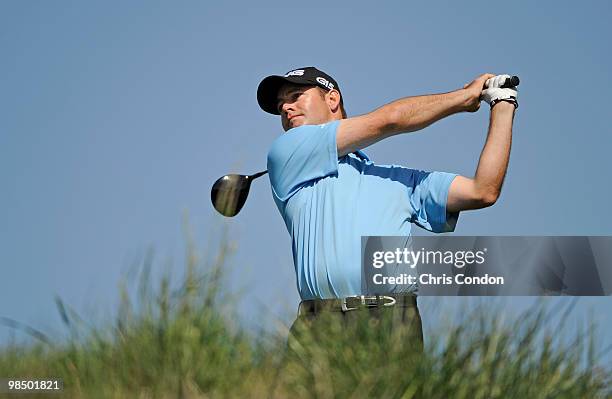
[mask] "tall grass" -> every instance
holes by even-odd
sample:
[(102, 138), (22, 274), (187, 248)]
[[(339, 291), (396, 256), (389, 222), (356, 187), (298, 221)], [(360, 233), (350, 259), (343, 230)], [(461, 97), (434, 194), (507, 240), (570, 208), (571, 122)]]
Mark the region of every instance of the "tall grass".
[(229, 249), (224, 243), (214, 258), (198, 259), (191, 245), (182, 280), (173, 284), (170, 273), (155, 282), (151, 277), (151, 260), (144, 261), (136, 294), (122, 289), (120, 307), (114, 320), (102, 326), (91, 326), (58, 297), (56, 302), (60, 316), (69, 332), (69, 339), (54, 339), (4, 318), (4, 325), (27, 330), (38, 342), (33, 344), (11, 344), (0, 349), (0, 377), (58, 377), (64, 380), (63, 398), (201, 398), (249, 397), (260, 398), (492, 398), (611, 398), (612, 373), (599, 365), (597, 345), (593, 334), (579, 334), (571, 341), (561, 339), (564, 326), (548, 332), (546, 320), (556, 309), (534, 308), (503, 324), (495, 312), (481, 307), (473, 310), (461, 321), (442, 331), (427, 332), (425, 351), (421, 353), (407, 340), (364, 318), (358, 322), (358, 328), (348, 331), (330, 321), (314, 332), (287, 346), (285, 337), (275, 332), (253, 338), (235, 322), (234, 312), (222, 305), (232, 301), (223, 284), (224, 269)]

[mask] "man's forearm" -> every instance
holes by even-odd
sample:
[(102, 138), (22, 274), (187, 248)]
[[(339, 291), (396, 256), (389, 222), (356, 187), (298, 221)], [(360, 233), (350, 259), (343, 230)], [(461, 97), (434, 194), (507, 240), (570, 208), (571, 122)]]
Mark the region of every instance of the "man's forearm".
[(459, 90), (447, 93), (403, 98), (387, 104), (373, 112), (381, 114), (383, 118), (389, 121), (387, 134), (395, 134), (420, 130), (441, 119), (448, 116), (465, 110), (465, 106), (468, 99), (467, 93), (463, 90)]
[(476, 188), (480, 192), (486, 203), (494, 203), (497, 199), (500, 193), (508, 165), (511, 146), (512, 130), (513, 119), (515, 110), (514, 105), (507, 102), (500, 102), (494, 106), (491, 111), (488, 135), (482, 152), (479, 161), (474, 180)]
[(383, 106), (367, 114), (342, 120), (337, 133), (337, 147), (339, 156), (367, 147), (383, 139), (400, 133), (414, 131), (422, 129), (438, 120), (455, 113), (465, 110), (470, 98), (469, 93), (464, 89), (448, 93), (403, 98)]

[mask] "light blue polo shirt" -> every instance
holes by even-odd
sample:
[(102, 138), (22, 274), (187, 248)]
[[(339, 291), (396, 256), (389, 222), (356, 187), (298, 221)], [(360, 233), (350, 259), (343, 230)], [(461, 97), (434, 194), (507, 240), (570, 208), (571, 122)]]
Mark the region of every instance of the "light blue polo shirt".
[(291, 129), (274, 141), (268, 154), (267, 162), (273, 197), (291, 236), (293, 256), (299, 293), (303, 300), (317, 298), (338, 298), (361, 294), (361, 235), (409, 236), (412, 222), (431, 232), (449, 232), (454, 230), (459, 213), (446, 214), (446, 204), (449, 187), (456, 174), (415, 170), (395, 165), (376, 165), (360, 150), (337, 159), (336, 131), (340, 121), (334, 121), (321, 125), (307, 125)]

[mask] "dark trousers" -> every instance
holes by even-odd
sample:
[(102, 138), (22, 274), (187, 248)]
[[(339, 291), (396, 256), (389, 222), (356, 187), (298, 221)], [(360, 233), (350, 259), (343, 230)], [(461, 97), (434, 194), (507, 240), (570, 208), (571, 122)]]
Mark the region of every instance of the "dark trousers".
[[(301, 302), (297, 317), (291, 326), (286, 349), (276, 376), (274, 392), (277, 386), (284, 390), (278, 397), (329, 397), (333, 391), (333, 397), (354, 397), (366, 381), (370, 381), (367, 395), (357, 397), (396, 397), (394, 392), (388, 390), (396, 381), (410, 379), (409, 375), (418, 371), (423, 359), (423, 336), (421, 319), (415, 297), (398, 297), (394, 306), (347, 306), (355, 310), (342, 311), (338, 306), (338, 301)], [(418, 386), (412, 398), (423, 398)], [(400, 392), (407, 391), (405, 385)]]
[(392, 306), (384, 306), (358, 307), (354, 310), (344, 311), (338, 308), (338, 304), (330, 301), (303, 301), (298, 310), (298, 316), (291, 327), (288, 339), (288, 351), (299, 351), (306, 352), (331, 350), (335, 351), (342, 350), (348, 347), (352, 350), (371, 350), (375, 347), (382, 350), (393, 350), (394, 346), (399, 345), (417, 352), (423, 352), (423, 340), (422, 323), (415, 296), (397, 296), (397, 303)]

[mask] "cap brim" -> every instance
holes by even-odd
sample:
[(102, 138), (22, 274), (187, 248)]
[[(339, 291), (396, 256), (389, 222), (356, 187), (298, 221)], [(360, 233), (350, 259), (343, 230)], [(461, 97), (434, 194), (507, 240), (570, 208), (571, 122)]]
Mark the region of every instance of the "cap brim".
[(309, 84), (303, 82), (303, 78), (299, 77), (289, 77), (274, 75), (266, 77), (262, 80), (258, 87), (257, 94), (258, 105), (266, 112), (276, 115), (280, 115), (277, 105), (278, 105), (278, 92), (284, 83), (290, 83), (304, 85)]

